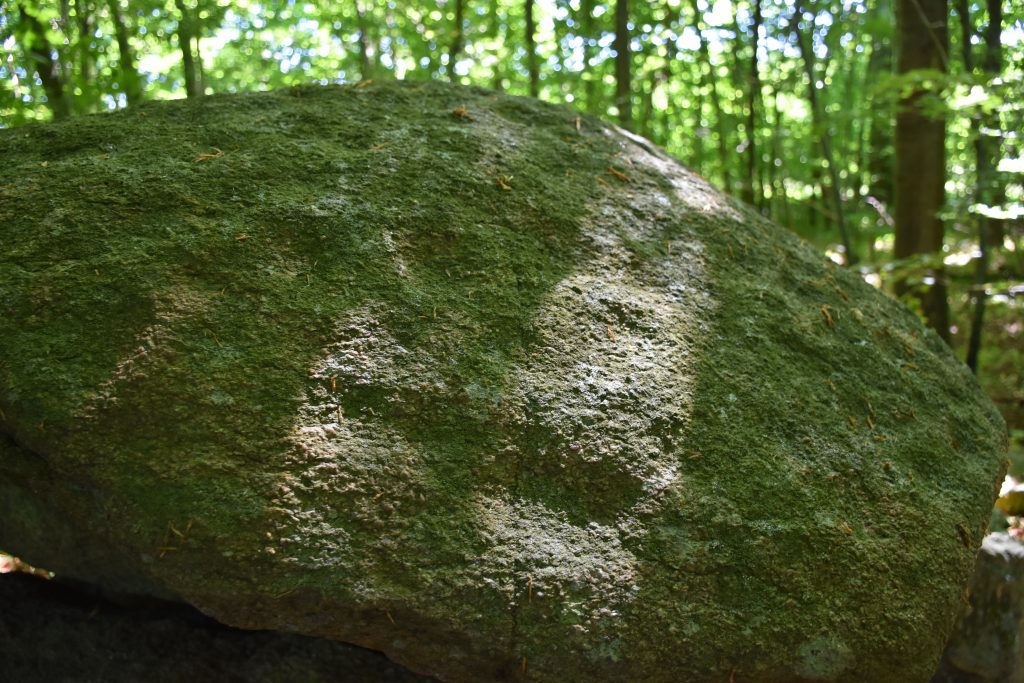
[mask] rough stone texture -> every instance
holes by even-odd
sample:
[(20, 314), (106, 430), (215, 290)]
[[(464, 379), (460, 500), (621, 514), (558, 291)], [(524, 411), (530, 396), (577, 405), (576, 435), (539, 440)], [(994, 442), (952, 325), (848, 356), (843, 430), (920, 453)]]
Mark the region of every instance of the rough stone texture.
[(985, 538), (978, 556), (978, 563), (969, 585), (969, 600), (943, 656), (940, 668), (932, 683), (1024, 683), (1024, 545), (1006, 533), (992, 533)]
[(269, 632), (255, 632), (228, 628), (186, 606), (147, 600), (128, 605), (114, 603), (73, 587), (17, 574), (0, 576), (0, 680), (27, 683), (186, 683), (214, 681), (225, 683), (433, 683), (437, 680), (406, 672), (377, 653), (326, 640)]
[(111, 588), (175, 594), (228, 624), (324, 636), (378, 649), (411, 668), (450, 681), (927, 681), (950, 631), (1001, 475), (1005, 427), (966, 369), (904, 308), (718, 192), (643, 141), (566, 108), (444, 85), (411, 83), (311, 89), (164, 103), (56, 124), (1, 131), (0, 238), (0, 402), (2, 425), (0, 545), (35, 564)]

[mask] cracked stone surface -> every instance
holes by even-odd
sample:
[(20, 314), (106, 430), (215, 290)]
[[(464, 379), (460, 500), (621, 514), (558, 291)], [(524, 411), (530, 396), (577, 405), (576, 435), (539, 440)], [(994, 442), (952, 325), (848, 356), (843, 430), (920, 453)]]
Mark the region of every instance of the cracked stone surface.
[(439, 83), (389, 83), (156, 103), (114, 114), (0, 132), (0, 152), (11, 170), (0, 186), (0, 430), (0, 546), (37, 565), (111, 590), (185, 600), (227, 624), (330, 638), (376, 649), (415, 671), (449, 681), (926, 681), (952, 625), (1000, 478), (1005, 427), (966, 369), (904, 308), (733, 201), (640, 138), (562, 107)]

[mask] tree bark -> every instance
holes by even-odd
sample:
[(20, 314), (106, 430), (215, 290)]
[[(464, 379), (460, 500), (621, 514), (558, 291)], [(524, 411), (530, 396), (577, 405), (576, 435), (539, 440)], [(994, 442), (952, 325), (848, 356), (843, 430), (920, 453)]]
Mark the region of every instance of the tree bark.
[(452, 82), (457, 82), (458, 77), (455, 72), (455, 64), (464, 47), (464, 36), (463, 32), (464, 16), (464, 0), (455, 0), (455, 13), (452, 42), (450, 47), (448, 65), (449, 77)]
[(654, 125), (654, 109), (653, 98), (658, 85), (656, 72), (649, 72), (646, 78), (640, 81), (638, 89), (640, 109), (639, 118), (635, 123), (634, 130), (643, 136), (660, 145), (664, 145)]
[[(868, 185), (870, 195), (890, 211), (894, 193), (894, 177), (893, 158), (888, 144), (894, 139), (893, 121), (889, 116), (881, 116), (875, 107), (870, 107), (868, 111), (870, 118), (869, 122), (870, 130), (868, 136)], [(887, 41), (873, 40), (868, 64), (869, 82), (876, 83), (881, 79), (891, 75), (893, 64), (892, 48)]]
[[(975, 374), (978, 368), (987, 292), (986, 288), (992, 244), (993, 222), (986, 216), (977, 215), (979, 254), (975, 267), (973, 307), (970, 334), (965, 362)], [(971, 122), (975, 135), (976, 171), (975, 202), (990, 206), (1000, 202), (993, 181), (995, 165), (992, 139), (982, 135), (982, 119), (976, 116)], [(988, 24), (984, 33), (985, 55), (983, 66), (985, 72), (991, 79), (1001, 71), (1001, 44), (1002, 10), (1001, 0), (987, 0)], [(965, 68), (974, 68), (969, 39), (975, 34), (966, 0), (957, 0), (963, 34), (967, 39), (964, 43)], [(996, 122), (989, 120), (990, 125)]]
[[(945, 200), (946, 155), (945, 150), (946, 125), (943, 117), (926, 115), (922, 100), (927, 93), (919, 89), (903, 100), (896, 116), (896, 234), (895, 255), (898, 260), (921, 254), (933, 255), (935, 262), (926, 274), (934, 281), (931, 285), (926, 283), (913, 294), (919, 300), (927, 322), (944, 340), (949, 341), (949, 304), (946, 298), (945, 274), (941, 264), (944, 227), (938, 214)], [(949, 43), (948, 10), (945, 0), (899, 0), (897, 8), (897, 32), (899, 41), (898, 74), (924, 69), (947, 72)], [(896, 284), (897, 293), (906, 293), (910, 288), (904, 280)]]
[(633, 130), (633, 124), (631, 101), (631, 65), (628, 0), (616, 0), (615, 15), (615, 29), (614, 44), (615, 54), (616, 95), (615, 100), (620, 125), (627, 130)]
[(77, 81), (81, 95), (75, 97), (77, 105), (76, 109), (80, 112), (86, 112), (91, 110), (94, 103), (100, 100), (95, 86), (94, 69), (94, 56), (90, 47), (90, 43), (94, 29), (92, 12), (94, 8), (85, 0), (75, 0), (74, 5), (77, 28), (77, 51), (79, 65)]
[(525, 16), (526, 22), (525, 35), (527, 64), (529, 76), (529, 92), (532, 97), (539, 97), (539, 69), (537, 57), (535, 37), (536, 27), (534, 13), (535, 5), (534, 0), (525, 0)]
[(201, 30), (195, 30), (193, 38), (195, 45), (194, 49), (197, 80), (198, 88), (200, 95), (205, 94), (207, 86), (204, 66), (204, 62), (201, 50)]
[[(1002, 70), (1002, 51), (1001, 38), (1003, 19), (1003, 10), (1001, 0), (985, 0), (989, 20), (983, 34), (984, 50), (983, 69), (990, 79), (997, 77)], [(988, 158), (988, 165), (989, 199), (990, 205), (1001, 205), (1005, 200), (1006, 185), (999, 182), (995, 172), (996, 159), (999, 143), (988, 137), (985, 141)], [(990, 244), (997, 249), (1003, 243), (1004, 221), (1000, 219), (990, 219), (988, 225), (990, 233)], [(993, 113), (988, 120), (989, 127), (996, 129), (1000, 128), (998, 114)]]
[[(488, 24), (487, 35), (489, 39), (496, 42), (502, 34), (502, 27), (500, 19), (500, 4), (499, 0), (490, 0), (488, 15)], [(500, 92), (504, 90), (504, 78), (502, 68), (502, 59), (496, 56), (493, 62), (493, 69), (491, 77), (491, 85), (493, 89)]]
[(747, 166), (742, 198), (750, 205), (760, 207), (759, 197), (755, 191), (758, 166), (756, 139), (757, 104), (760, 86), (758, 54), (760, 29), (763, 22), (760, 0), (752, 0), (753, 10), (752, 41), (752, 49), (748, 82), (747, 123)]
[[(935, 261), (926, 276), (934, 279), (932, 284), (925, 283), (914, 292), (927, 322), (944, 340), (949, 341), (949, 310), (941, 260), (945, 226), (938, 214), (944, 203), (945, 158), (945, 122), (942, 117), (925, 114), (922, 98), (927, 94), (919, 89), (902, 101), (896, 117), (895, 152), (895, 258), (904, 259), (917, 255), (931, 255)], [(898, 72), (903, 74), (922, 69), (948, 72), (948, 0), (897, 0)], [(897, 293), (905, 293), (910, 289), (906, 280), (896, 283)]]
[[(785, 185), (785, 178), (778, 178), (778, 169), (775, 164), (776, 159), (781, 159), (782, 118), (778, 100), (778, 90), (772, 88), (772, 105), (771, 110), (773, 114), (771, 148), (771, 158), (769, 162), (769, 183), (772, 193), (772, 202), (769, 206), (769, 215), (777, 220), (780, 215), (782, 224), (787, 227), (792, 228), (792, 224), (787, 193)], [(781, 213), (774, 207), (781, 202)]]
[(59, 0), (60, 8), (60, 18), (56, 25), (64, 35), (62, 40), (58, 44), (53, 46), (56, 50), (61, 77), (69, 96), (69, 100), (73, 105), (74, 78), (73, 50), (61, 49), (65, 39), (70, 45), (72, 36), (71, 23), (71, 0)]
[(594, 5), (594, 0), (581, 0), (580, 11), (581, 16), (580, 24), (583, 41), (583, 46), (582, 50), (583, 56), (582, 78), (584, 85), (584, 93), (586, 104), (586, 110), (590, 113), (597, 113), (598, 109), (596, 96), (597, 88), (597, 82), (594, 76), (590, 62), (593, 56), (593, 48), (590, 43), (593, 37), (594, 21), (593, 13)]
[(359, 35), (359, 53), (360, 75), (360, 80), (368, 80), (374, 77), (374, 73), (371, 42), (370, 43), (368, 23), (365, 11), (360, 0), (354, 0), (354, 5)]
[(175, 6), (179, 13), (178, 31), (177, 31), (180, 49), (182, 53), (182, 62), (187, 98), (193, 98), (200, 95), (198, 77), (192, 47), (193, 35), (191, 17), (189, 12), (185, 5), (183, 0), (175, 0)]
[(50, 109), (55, 120), (67, 118), (71, 113), (71, 103), (67, 95), (64, 81), (58, 60), (54, 58), (55, 52), (48, 39), (46, 29), (38, 18), (27, 11), (21, 3), (17, 5), (20, 19), (25, 31), (32, 36), (28, 41), (27, 58), (38, 74), (47, 98), (47, 105)]
[(120, 86), (125, 95), (128, 106), (132, 106), (141, 101), (143, 87), (141, 77), (135, 64), (134, 52), (131, 46), (128, 29), (121, 9), (120, 0), (107, 0), (108, 7), (119, 51)]

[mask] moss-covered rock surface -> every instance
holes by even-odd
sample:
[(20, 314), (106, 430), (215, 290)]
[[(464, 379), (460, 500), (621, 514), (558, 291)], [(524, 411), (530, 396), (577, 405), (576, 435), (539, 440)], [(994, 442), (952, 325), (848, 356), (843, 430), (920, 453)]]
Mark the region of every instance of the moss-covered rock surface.
[(0, 132), (0, 511), (0, 546), (50, 570), (116, 588), (179, 596), (228, 624), (329, 637), (377, 649), (411, 668), (450, 681), (926, 681), (938, 662), (989, 514), (1005, 448), (1003, 424), (964, 367), (904, 308), (726, 197), (643, 141), (563, 107), (439, 84), (365, 84), (151, 104), (112, 114)]

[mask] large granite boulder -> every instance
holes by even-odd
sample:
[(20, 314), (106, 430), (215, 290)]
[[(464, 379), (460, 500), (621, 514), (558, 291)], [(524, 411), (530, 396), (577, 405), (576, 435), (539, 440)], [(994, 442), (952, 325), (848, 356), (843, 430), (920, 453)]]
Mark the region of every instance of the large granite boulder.
[(927, 681), (952, 627), (996, 491), (1005, 447), (1004, 425), (963, 365), (904, 308), (719, 192), (641, 139), (565, 108), (448, 85), (396, 83), (308, 89), (152, 104), (113, 114), (0, 131), (0, 426), (0, 546), (39, 566), (112, 589), (180, 597), (227, 624), (327, 637), (378, 649), (411, 668), (450, 681)]

